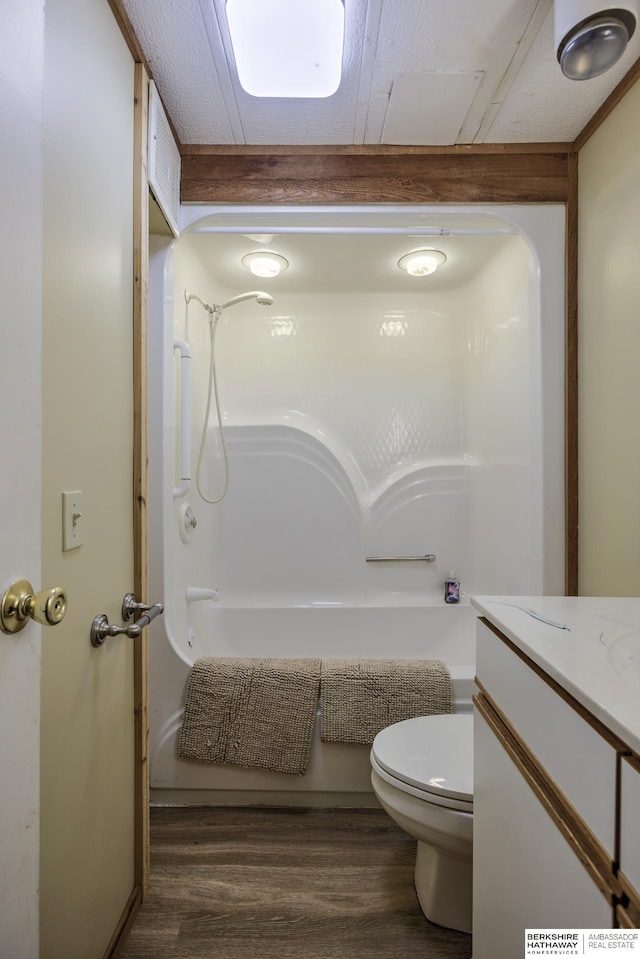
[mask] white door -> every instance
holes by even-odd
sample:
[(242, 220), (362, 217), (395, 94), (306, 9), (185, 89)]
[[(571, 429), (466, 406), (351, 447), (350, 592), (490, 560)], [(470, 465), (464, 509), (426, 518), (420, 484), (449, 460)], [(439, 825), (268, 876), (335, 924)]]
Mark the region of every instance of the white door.
[[(136, 897), (134, 846), (134, 670), (132, 641), (120, 636), (96, 650), (88, 642), (92, 617), (103, 612), (120, 624), (122, 596), (133, 588), (132, 511), (132, 257), (133, 61), (109, 8), (102, 0), (47, 0), (47, 4), (13, 0), (4, 6), (0, 34), (0, 198), (4, 224), (0, 238), (0, 406), (3, 428), (0, 457), (0, 599), (12, 580), (29, 579), (35, 590), (59, 584), (68, 592), (68, 614), (58, 626), (45, 628), (29, 621), (20, 633), (0, 636), (0, 959), (101, 959)], [(63, 552), (61, 493), (83, 489), (83, 547)]]
[[(42, 959), (103, 959), (113, 935), (136, 901), (134, 640), (124, 635), (108, 638), (100, 649), (90, 645), (92, 619), (105, 613), (111, 625), (123, 626), (122, 598), (134, 588), (133, 549), (133, 234), (134, 62), (106, 0), (47, 0), (45, 23), (43, 174), (43, 409), (42, 576), (67, 588), (69, 600), (66, 619), (43, 637), (41, 692), (40, 930)], [(64, 544), (62, 506), (65, 492), (77, 503), (79, 537)]]
[[(0, 34), (0, 193), (4, 224), (0, 236), (0, 407), (3, 429), (0, 457), (0, 588), (2, 596), (12, 579), (27, 578), (38, 591), (44, 584), (40, 581), (41, 347), (41, 254), (42, 160), (41, 145), (43, 42), (43, 4), (14, 2), (3, 10)], [(38, 959), (39, 758), (40, 626), (30, 623), (17, 635), (0, 634), (0, 770), (0, 955), (20, 959)]]

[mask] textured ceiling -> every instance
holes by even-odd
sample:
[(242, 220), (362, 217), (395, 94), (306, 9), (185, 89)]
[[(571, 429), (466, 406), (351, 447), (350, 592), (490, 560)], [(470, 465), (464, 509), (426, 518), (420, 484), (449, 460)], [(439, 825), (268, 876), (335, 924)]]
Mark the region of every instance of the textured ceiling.
[(255, 98), (244, 92), (238, 82), (225, 19), (225, 0), (123, 0), (178, 137), (183, 144), (297, 144), (320, 145), (398, 143), (421, 145), (464, 143), (573, 141), (640, 54), (640, 29), (619, 64), (600, 78), (579, 83), (562, 77), (553, 48), (553, 0), (345, 0), (345, 46), (342, 83), (337, 93), (330, 98), (309, 100)]

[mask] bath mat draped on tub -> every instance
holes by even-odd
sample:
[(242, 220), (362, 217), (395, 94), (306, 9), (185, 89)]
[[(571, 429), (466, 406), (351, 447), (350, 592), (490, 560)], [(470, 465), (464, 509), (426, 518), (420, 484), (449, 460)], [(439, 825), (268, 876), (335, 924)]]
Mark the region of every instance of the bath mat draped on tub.
[(437, 660), (361, 659), (336, 658), (322, 660), (321, 687), (321, 739), (325, 742), (370, 744), (380, 730), (394, 723), (418, 716), (452, 712), (452, 694), (450, 673), (445, 663)]
[(263, 769), (284, 773), (304, 775), (308, 765), (318, 701), (320, 676), (320, 659), (294, 659), (205, 657), (196, 660), (190, 674), (178, 752), (182, 758)]

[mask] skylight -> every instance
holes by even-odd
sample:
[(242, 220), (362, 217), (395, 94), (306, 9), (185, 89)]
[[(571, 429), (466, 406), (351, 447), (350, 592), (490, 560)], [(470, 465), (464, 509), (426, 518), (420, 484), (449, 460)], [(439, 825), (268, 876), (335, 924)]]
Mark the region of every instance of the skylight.
[(335, 93), (340, 85), (344, 34), (344, 6), (342, 0), (227, 0), (226, 12), (239, 81), (245, 92), (257, 97), (296, 98), (325, 98)]

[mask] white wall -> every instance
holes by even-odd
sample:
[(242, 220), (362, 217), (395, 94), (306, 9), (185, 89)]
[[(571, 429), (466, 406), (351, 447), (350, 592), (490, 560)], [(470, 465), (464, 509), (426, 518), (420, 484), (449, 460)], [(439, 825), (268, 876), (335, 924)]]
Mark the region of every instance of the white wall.
[(458, 293), (449, 291), (431, 297), (428, 293), (336, 292), (314, 288), (305, 294), (281, 294), (272, 308), (264, 309), (250, 302), (234, 308), (222, 321), (220, 340), (220, 382), (231, 424), (279, 419), (286, 412), (298, 411), (306, 420), (305, 428), (331, 435), (341, 459), (350, 457), (369, 498), (401, 471), (427, 458), (431, 461), (458, 459), (462, 451), (461, 369)]
[[(4, 224), (0, 237), (0, 288), (2, 292), (2, 320), (0, 324), (0, 402), (5, 430), (0, 478), (0, 502), (2, 506), (2, 535), (0, 539), (0, 592), (15, 578), (28, 578), (36, 589), (41, 589), (40, 558), (40, 525), (41, 343), (42, 301), (40, 280), (42, 260), (42, 103), (44, 12), (41, 2), (4, 4), (0, 42), (0, 186)], [(0, 767), (3, 776), (0, 791), (0, 954), (15, 959), (36, 959), (38, 953), (39, 757), (40, 627), (31, 623), (15, 636), (0, 635)]]
[(526, 594), (542, 592), (542, 454), (540, 419), (540, 389), (539, 310), (530, 311), (530, 252), (524, 240), (516, 236), (498, 254), (466, 292), (468, 305), (466, 359), (465, 455), (470, 466), (469, 488), (470, 556), (470, 592)]
[(640, 86), (637, 82), (579, 153), (579, 476), (579, 536), (580, 593), (586, 595), (638, 595), (640, 591), (640, 440), (636, 424), (640, 398), (638, 359), (640, 355), (638, 224), (640, 220)]

